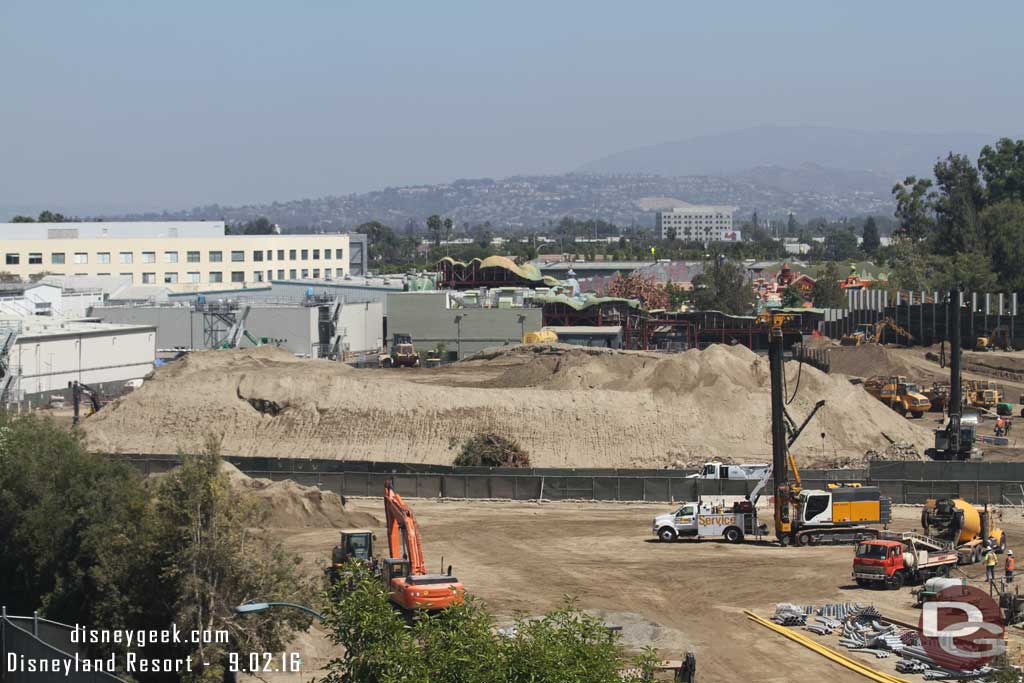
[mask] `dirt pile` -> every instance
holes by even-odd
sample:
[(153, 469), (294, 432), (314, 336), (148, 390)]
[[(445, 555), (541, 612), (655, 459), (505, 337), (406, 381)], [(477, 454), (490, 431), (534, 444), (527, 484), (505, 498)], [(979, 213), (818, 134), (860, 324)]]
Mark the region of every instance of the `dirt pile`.
[[(238, 455), (398, 461), (450, 464), (455, 454), (449, 445), (486, 431), (519, 441), (535, 467), (664, 467), (676, 460), (701, 461), (724, 458), (740, 461), (766, 461), (770, 456), (770, 406), (768, 361), (741, 346), (718, 346), (673, 355), (588, 349), (555, 345), (489, 351), (451, 367), (434, 370), (353, 370), (331, 362), (296, 359), (276, 349), (201, 352), (161, 370), (140, 389), (88, 419), (83, 425), (90, 447), (111, 452), (167, 452), (196, 450), (207, 432), (221, 436), (224, 452)], [(793, 449), (806, 467), (840, 458), (861, 458), (868, 449), (885, 449), (888, 437), (926, 448), (931, 434), (897, 415), (841, 376), (829, 376), (809, 366), (787, 363), (789, 412), (799, 422), (820, 398), (827, 402)]]
[[(913, 365), (907, 362), (898, 349), (891, 349), (879, 344), (866, 344), (858, 347), (848, 346), (836, 346), (829, 349), (830, 359), (830, 372), (833, 373), (865, 378), (877, 375), (901, 375), (917, 379), (922, 373), (921, 365)], [(936, 376), (940, 370), (936, 365)]]
[(345, 528), (358, 527), (375, 528), (381, 525), (378, 519), (364, 512), (347, 511), (342, 500), (336, 493), (298, 484), (290, 480), (278, 481), (249, 477), (232, 465), (225, 462), (221, 467), (228, 475), (232, 491), (256, 500), (267, 515), (264, 525), (273, 528), (322, 528), (326, 527)]

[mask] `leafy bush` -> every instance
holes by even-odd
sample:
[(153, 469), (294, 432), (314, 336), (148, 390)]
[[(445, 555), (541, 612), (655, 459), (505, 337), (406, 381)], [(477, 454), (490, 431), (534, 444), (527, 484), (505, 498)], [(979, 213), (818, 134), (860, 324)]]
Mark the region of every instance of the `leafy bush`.
[[(329, 662), (326, 683), (625, 683), (651, 681), (657, 658), (651, 650), (631, 661), (624, 656), (618, 634), (608, 631), (599, 619), (579, 611), (572, 602), (538, 620), (520, 619), (505, 635), (497, 632), (494, 618), (481, 602), (470, 597), (465, 602), (433, 615), (421, 614), (410, 626), (390, 603), (383, 583), (363, 565), (354, 566), (351, 581), (336, 585), (327, 595), (324, 624), (333, 642), (344, 647), (344, 655)], [(631, 664), (635, 671), (622, 673)]]
[[(0, 601), (12, 613), (25, 615), (39, 609), (42, 616), (61, 622), (103, 629), (164, 629), (175, 623), (181, 628), (228, 629), (232, 645), (156, 644), (146, 647), (146, 657), (180, 657), (197, 653), (212, 666), (192, 673), (191, 680), (220, 680), (228, 646), (237, 651), (276, 651), (289, 640), (291, 631), (307, 622), (294, 612), (269, 613), (239, 620), (232, 607), (250, 599), (303, 601), (316, 594), (309, 583), (300, 579), (295, 559), (249, 531), (260, 524), (257, 509), (231, 492), (214, 440), (209, 442), (204, 454), (183, 456), (183, 464), (157, 482), (146, 482), (130, 464), (86, 451), (78, 437), (45, 418), (0, 416)], [(168, 679), (164, 673), (135, 673), (134, 678), (141, 683), (157, 683)], [(92, 654), (102, 655), (121, 645), (100, 644)]]
[(460, 452), (454, 462), (454, 466), (473, 466), (525, 468), (530, 467), (529, 456), (516, 441), (501, 436), (493, 433), (482, 433), (471, 437), (463, 445)]

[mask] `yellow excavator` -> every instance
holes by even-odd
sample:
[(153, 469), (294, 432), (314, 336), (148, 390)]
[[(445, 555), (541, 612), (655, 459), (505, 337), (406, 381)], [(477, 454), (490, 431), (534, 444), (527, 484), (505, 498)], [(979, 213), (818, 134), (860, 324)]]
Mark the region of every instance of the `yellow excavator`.
[(915, 338), (904, 328), (898, 325), (892, 318), (887, 316), (875, 323), (859, 324), (855, 331), (842, 337), (840, 343), (844, 346), (859, 346), (870, 343), (879, 344), (883, 334), (886, 329), (892, 330), (897, 336), (905, 338), (908, 343)]

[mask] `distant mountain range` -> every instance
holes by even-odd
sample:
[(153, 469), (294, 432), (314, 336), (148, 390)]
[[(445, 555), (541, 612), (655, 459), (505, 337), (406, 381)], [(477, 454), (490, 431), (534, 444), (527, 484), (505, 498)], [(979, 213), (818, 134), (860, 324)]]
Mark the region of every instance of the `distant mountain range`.
[(779, 167), (797, 169), (809, 164), (829, 169), (874, 173), (891, 179), (929, 173), (937, 158), (950, 152), (963, 153), (975, 159), (982, 146), (996, 142), (996, 136), (969, 132), (937, 133), (917, 133), (882, 131), (870, 131), (812, 126), (759, 126), (621, 151), (583, 165), (578, 171), (588, 173), (645, 173), (669, 176), (690, 175), (741, 175), (759, 167)]
[(628, 150), (586, 164), (573, 173), (556, 176), (517, 176), (500, 179), (465, 179), (443, 184), (391, 188), (365, 193), (234, 207), (209, 206), (183, 211), (121, 216), (140, 219), (222, 219), (239, 223), (262, 215), (283, 226), (337, 231), (375, 219), (400, 229), (411, 221), (420, 225), (432, 214), (452, 216), (458, 223), (489, 223), (495, 227), (540, 227), (566, 216), (603, 219), (623, 225), (652, 225), (656, 209), (685, 203), (737, 206), (741, 216), (757, 211), (761, 217), (783, 217), (791, 211), (801, 220), (819, 216), (830, 218), (870, 214), (892, 215), (891, 187), (905, 175), (927, 175), (937, 159), (952, 151), (975, 157), (982, 146), (995, 142), (995, 136), (973, 133), (948, 134), (877, 132), (805, 126), (793, 127), (763, 126)]
[(687, 203), (737, 206), (741, 216), (756, 211), (763, 217), (782, 217), (792, 210), (801, 220), (819, 216), (831, 218), (870, 214), (891, 214), (893, 208), (887, 186), (876, 192), (823, 192), (799, 186), (799, 178), (767, 168), (756, 171), (763, 176), (781, 177), (797, 191), (771, 186), (758, 177), (682, 176), (569, 174), (558, 176), (518, 176), (501, 179), (467, 179), (445, 184), (391, 188), (362, 194), (230, 207), (211, 205), (184, 211), (125, 215), (118, 218), (138, 220), (223, 220), (240, 223), (262, 215), (286, 228), (299, 227), (328, 231), (351, 229), (372, 219), (400, 229), (411, 221), (421, 226), (430, 214), (450, 216), (459, 224), (480, 224), (488, 222), (495, 228), (541, 228), (566, 216), (601, 219), (621, 225), (653, 225), (656, 210)]

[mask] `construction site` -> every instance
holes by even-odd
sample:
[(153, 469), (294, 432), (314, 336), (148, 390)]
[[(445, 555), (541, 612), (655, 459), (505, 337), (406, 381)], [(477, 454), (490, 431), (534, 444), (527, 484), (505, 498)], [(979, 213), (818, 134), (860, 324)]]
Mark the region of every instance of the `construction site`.
[[(1005, 577), (1015, 542), (1024, 536), (1024, 453), (1012, 424), (1024, 411), (1024, 352), (1014, 350), (1015, 317), (1000, 298), (991, 318), (961, 293), (895, 300), (850, 293), (851, 308), (840, 311), (765, 309), (756, 316), (650, 309), (639, 301), (581, 293), (575, 280), (556, 281), (533, 268), (490, 259), (465, 265), (443, 261), (438, 276), (383, 283), (277, 284), (215, 300), (196, 293), (163, 302), (125, 302), (97, 291), (87, 320), (53, 320), (45, 341), (83, 352), (60, 374), (44, 368), (30, 320), (8, 332), (4, 360), (10, 392), (44, 397), (34, 409), (71, 424), (89, 451), (132, 463), (147, 476), (159, 477), (215, 436), (237, 497), (255, 497), (269, 514), (262, 535), (297, 554), (308, 577), (327, 583), (344, 581), (354, 562), (366, 563), (401, 613), (437, 612), (470, 596), (482, 599), (503, 627), (556, 608), (566, 594), (617, 633), (632, 656), (654, 647), (667, 681), (793, 680), (793, 667), (766, 675), (764, 658), (784, 656), (811, 680), (987, 680), (991, 658), (950, 661), (918, 622), (928, 605), (970, 588), (994, 606), (1000, 627), (1024, 621), (1024, 604)], [(315, 625), (294, 643), (311, 675), (337, 654)], [(1001, 630), (1017, 663), (1019, 630)], [(50, 384), (29, 386), (33, 365)], [(63, 307), (67, 287), (51, 292)]]
[[(1024, 352), (960, 352), (958, 334), (945, 346), (886, 344), (870, 329), (848, 341), (809, 336), (801, 347), (787, 352), (787, 314), (779, 311), (757, 318), (769, 352), (762, 355), (741, 344), (717, 344), (670, 354), (538, 342), (488, 349), (434, 368), (412, 362), (362, 370), (335, 361), (299, 357), (273, 345), (193, 352), (157, 370), (141, 387), (81, 422), (89, 449), (133, 460), (149, 474), (165, 470), (209, 433), (220, 437), (239, 495), (258, 495), (274, 512), (268, 534), (302, 557), (309, 575), (344, 572), (347, 561), (373, 562), (399, 609), (440, 609), (471, 593), (502, 618), (544, 613), (567, 594), (618, 631), (632, 653), (650, 646), (675, 666), (676, 680), (757, 680), (832, 679), (839, 681), (984, 680), (994, 669), (945, 660), (918, 626), (924, 603), (968, 586), (986, 594), (1007, 625), (1024, 620), (1016, 589), (1002, 578), (1004, 564), (1024, 530), (1024, 456), (1009, 425), (1019, 412)], [(453, 467), (462, 444), (484, 432), (512, 440), (528, 455), (528, 466)], [(316, 626), (296, 642), (311, 673), (333, 655)], [(686, 652), (697, 660), (699, 676), (687, 679), (679, 663)], [(1020, 652), (1020, 631), (1007, 627), (1005, 638), (1015, 662)], [(764, 660), (786, 657), (786, 669), (766, 674)], [(990, 554), (999, 565), (999, 580), (985, 580)]]

